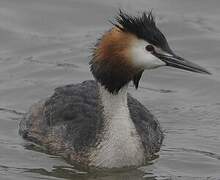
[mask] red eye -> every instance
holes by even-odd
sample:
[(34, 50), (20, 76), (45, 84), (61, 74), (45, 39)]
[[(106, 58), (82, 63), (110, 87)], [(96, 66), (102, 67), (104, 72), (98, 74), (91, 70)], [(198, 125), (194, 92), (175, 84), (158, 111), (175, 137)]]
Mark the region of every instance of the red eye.
[(147, 45), (145, 48), (147, 51), (152, 52), (154, 51), (154, 47), (151, 45)]

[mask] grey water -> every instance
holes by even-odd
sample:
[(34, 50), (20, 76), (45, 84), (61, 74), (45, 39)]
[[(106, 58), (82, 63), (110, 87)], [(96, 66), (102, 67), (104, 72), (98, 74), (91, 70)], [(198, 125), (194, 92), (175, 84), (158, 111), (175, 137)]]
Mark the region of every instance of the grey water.
[[(220, 0), (141, 0), (113, 0), (109, 1), (99, 0), (0, 0), (0, 180), (32, 180), (36, 179), (53, 180), (81, 179), (86, 180), (124, 180), (131, 179), (162, 180), (166, 179), (185, 180), (220, 180), (220, 174), (220, 9)], [(34, 149), (18, 135), (18, 124), (23, 115), (33, 103), (47, 97), (52, 94), (55, 87), (67, 84), (76, 83), (92, 78), (88, 65), (91, 48), (98, 38), (112, 25), (108, 22), (116, 15), (118, 8), (122, 8), (134, 14), (145, 10), (153, 10), (159, 27), (167, 37), (171, 46), (177, 54), (200, 65), (205, 67), (212, 72), (211, 76), (182, 71), (167, 67), (145, 72), (141, 81), (140, 87), (137, 91), (131, 86), (129, 91), (157, 116), (165, 132), (165, 140), (157, 158), (146, 165), (135, 169), (112, 172), (99, 172), (95, 173), (83, 171), (69, 164), (59, 157), (50, 155), (40, 151), (35, 147)]]

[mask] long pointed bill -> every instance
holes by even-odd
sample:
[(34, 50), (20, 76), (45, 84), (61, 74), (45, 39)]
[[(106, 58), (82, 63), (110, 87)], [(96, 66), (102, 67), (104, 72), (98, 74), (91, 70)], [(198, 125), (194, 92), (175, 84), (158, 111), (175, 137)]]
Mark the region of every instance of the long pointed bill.
[(198, 65), (188, 61), (174, 54), (163, 54), (155, 53), (154, 55), (166, 63), (167, 66), (169, 66), (190, 71), (198, 73), (211, 74), (211, 73), (204, 68)]

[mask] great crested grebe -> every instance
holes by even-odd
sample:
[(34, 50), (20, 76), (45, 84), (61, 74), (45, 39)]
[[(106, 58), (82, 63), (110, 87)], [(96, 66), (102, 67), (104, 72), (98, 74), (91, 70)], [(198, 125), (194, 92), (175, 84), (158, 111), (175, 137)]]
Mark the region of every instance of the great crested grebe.
[(141, 165), (155, 153), (159, 151), (163, 140), (163, 133), (157, 120), (143, 105), (127, 93), (128, 83), (132, 81), (137, 89), (142, 74), (145, 69), (152, 69), (164, 66), (170, 66), (195, 72), (210, 74), (207, 70), (178, 56), (171, 50), (165, 37), (157, 27), (151, 12), (136, 16), (127, 15), (125, 12), (119, 11), (112, 29), (105, 33), (96, 45), (93, 51), (93, 57), (90, 62), (90, 68), (95, 80), (86, 81), (79, 84), (68, 85), (56, 88), (54, 94), (45, 100), (34, 104), (21, 122), (19, 133), (26, 139), (46, 147), (49, 153), (61, 155), (72, 162), (76, 162), (88, 166), (110, 168), (132, 166), (137, 166)]

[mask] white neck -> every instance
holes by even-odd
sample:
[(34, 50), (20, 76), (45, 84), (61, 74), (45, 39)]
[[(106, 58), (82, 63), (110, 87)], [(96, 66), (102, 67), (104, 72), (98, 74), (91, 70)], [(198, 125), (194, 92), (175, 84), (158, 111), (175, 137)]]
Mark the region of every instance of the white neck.
[(112, 168), (113, 167), (119, 167), (136, 165), (140, 165), (143, 163), (144, 159), (143, 147), (139, 136), (134, 125), (133, 121), (131, 120), (127, 103), (127, 86), (123, 87), (117, 94), (112, 94), (102, 86), (99, 83), (99, 92), (101, 101), (103, 106), (104, 122), (104, 131), (103, 138), (100, 143), (98, 149), (91, 157), (91, 164), (96, 166)]
[[(105, 119), (117, 121), (120, 123), (121, 120), (130, 118), (127, 104), (127, 85), (125, 86), (121, 89), (119, 91), (117, 94), (113, 94), (111, 93), (103, 87), (104, 86), (99, 85), (99, 91), (101, 99), (102, 104), (104, 108)], [(123, 113), (121, 112), (123, 109)], [(118, 118), (113, 118), (116, 117)]]

